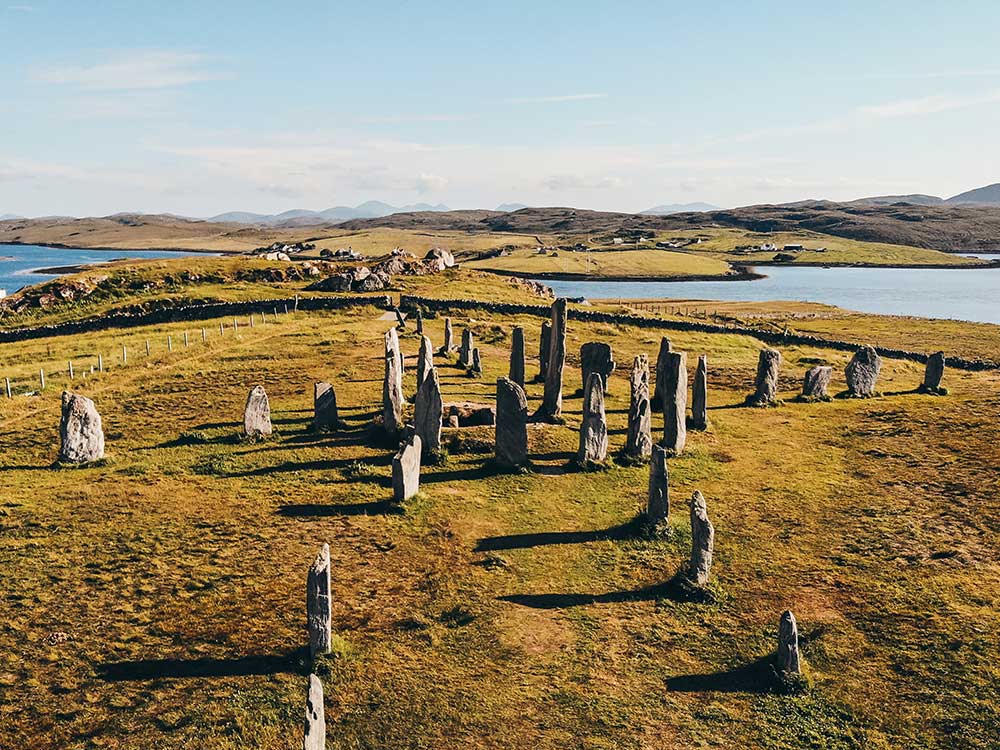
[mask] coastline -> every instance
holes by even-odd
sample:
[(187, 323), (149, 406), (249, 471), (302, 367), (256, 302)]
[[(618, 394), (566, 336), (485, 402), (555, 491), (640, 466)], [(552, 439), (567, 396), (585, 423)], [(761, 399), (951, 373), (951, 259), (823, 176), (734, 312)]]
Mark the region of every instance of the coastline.
[(0, 247), (6, 246), (17, 247), (43, 247), (58, 250), (72, 250), (106, 252), (119, 252), (123, 253), (136, 252), (156, 252), (186, 254), (203, 254), (224, 256), (229, 255), (239, 255), (247, 251), (233, 251), (199, 248), (153, 247), (131, 248), (96, 246), (80, 246), (51, 242), (36, 242), (0, 241)]
[(524, 278), (543, 281), (548, 280), (567, 281), (602, 282), (628, 282), (645, 283), (715, 281), (751, 281), (767, 278), (766, 274), (757, 273), (751, 265), (739, 266), (733, 265), (733, 273), (715, 275), (711, 274), (702, 274), (682, 276), (635, 276), (625, 275), (599, 276), (577, 273), (567, 273), (551, 272), (529, 273), (496, 269), (470, 267), (468, 269), (502, 276)]

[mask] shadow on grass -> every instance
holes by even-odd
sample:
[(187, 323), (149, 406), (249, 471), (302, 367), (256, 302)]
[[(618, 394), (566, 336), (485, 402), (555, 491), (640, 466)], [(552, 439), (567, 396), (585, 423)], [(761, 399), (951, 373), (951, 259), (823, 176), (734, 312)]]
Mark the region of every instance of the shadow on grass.
[(307, 674), (308, 648), (300, 648), (283, 655), (259, 655), (228, 658), (172, 659), (152, 659), (107, 663), (98, 667), (98, 677), (109, 682), (148, 680), (168, 678), (201, 678), (283, 674)]
[[(319, 471), (340, 470), (357, 463), (357, 459), (348, 459), (332, 459), (298, 462), (285, 462), (271, 466), (257, 468), (242, 472), (236, 472), (225, 474), (226, 478), (242, 478), (305, 471)], [(375, 456), (365, 458), (364, 463), (379, 466), (389, 465), (392, 459), (391, 455)]]
[(667, 690), (675, 692), (707, 692), (748, 693), (762, 694), (777, 691), (780, 686), (773, 664), (773, 655), (766, 655), (749, 664), (729, 670), (706, 674), (683, 675), (670, 678), (666, 681)]
[(283, 506), (277, 510), (276, 514), (283, 517), (294, 518), (354, 516), (401, 515), (405, 512), (400, 505), (387, 500), (370, 502), (341, 504), (300, 504)]
[(502, 596), (497, 599), (535, 609), (557, 609), (598, 604), (609, 604), (666, 599), (677, 602), (708, 602), (712, 600), (712, 595), (709, 591), (692, 586), (682, 575), (677, 574), (670, 581), (633, 590), (609, 592), (601, 594), (571, 593), (521, 594)]
[(475, 552), (483, 552), (516, 549), (525, 549), (540, 546), (564, 544), (577, 544), (598, 541), (619, 541), (637, 538), (642, 532), (642, 518), (638, 517), (629, 522), (608, 528), (595, 530), (558, 532), (545, 532), (489, 537), (480, 539), (474, 549)]

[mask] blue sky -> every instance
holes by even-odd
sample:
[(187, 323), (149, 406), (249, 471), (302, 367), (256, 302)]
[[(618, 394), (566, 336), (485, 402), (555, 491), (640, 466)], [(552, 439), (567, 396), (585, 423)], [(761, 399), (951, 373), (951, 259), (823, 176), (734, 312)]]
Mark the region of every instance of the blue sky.
[(0, 0), (0, 213), (100, 215), (121, 211), (172, 212), (199, 217), (234, 209), (273, 212), (299, 207), (318, 209), (376, 199), (398, 204), (420, 201), (471, 209), (509, 202), (637, 211), (656, 204), (704, 201), (723, 206), (817, 198), (846, 199), (875, 194), (920, 192), (947, 195), (1000, 180), (1000, 58), (996, 45), (1000, 5), (992, 0), (958, 2), (843, 2), (822, 8), (803, 2), (548, 2), (466, 3), (56, 2), (49, 0)]

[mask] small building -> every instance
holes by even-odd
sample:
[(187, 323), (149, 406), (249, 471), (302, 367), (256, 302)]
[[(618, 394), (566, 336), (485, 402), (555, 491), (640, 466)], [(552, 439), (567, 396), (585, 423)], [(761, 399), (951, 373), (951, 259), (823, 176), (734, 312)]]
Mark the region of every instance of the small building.
[(803, 245), (799, 244), (787, 244), (782, 247), (783, 252), (802, 252), (804, 249)]

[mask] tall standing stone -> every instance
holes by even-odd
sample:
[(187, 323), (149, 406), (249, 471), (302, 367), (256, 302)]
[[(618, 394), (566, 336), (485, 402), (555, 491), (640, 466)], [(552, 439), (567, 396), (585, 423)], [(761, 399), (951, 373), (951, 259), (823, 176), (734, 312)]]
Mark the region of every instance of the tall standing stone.
[(662, 409), (664, 405), (664, 386), (666, 378), (666, 371), (669, 353), (673, 350), (670, 340), (666, 337), (662, 337), (661, 340), (656, 362), (655, 371), (654, 391), (652, 399), (652, 407), (658, 409)]
[(467, 327), (463, 330), (461, 344), (459, 351), (459, 363), (462, 367), (469, 368), (472, 366), (472, 355), (474, 347), (474, 337), (471, 329)]
[(692, 548), (688, 571), (688, 576), (692, 582), (700, 586), (706, 585), (708, 581), (713, 558), (714, 542), (714, 528), (708, 516), (705, 498), (700, 491), (695, 491), (690, 502), (690, 511)]
[(816, 365), (808, 370), (805, 374), (803, 382), (802, 394), (802, 398), (808, 400), (824, 400), (828, 398), (828, 388), (832, 378), (833, 367), (821, 365)]
[(686, 353), (669, 351), (666, 356), (663, 387), (664, 438), (662, 446), (674, 455), (679, 455), (683, 452), (686, 442), (687, 377)]
[(669, 516), (670, 505), (669, 498), (669, 474), (667, 460), (668, 456), (667, 452), (662, 446), (653, 445), (651, 455), (646, 514), (648, 522), (655, 524), (666, 522)]
[(433, 359), (433, 349), (431, 341), (428, 336), (422, 336), (419, 351), (416, 369), (417, 383), (418, 392), (420, 387), (429, 373), (434, 368)]
[(432, 366), (417, 392), (414, 408), (414, 430), (421, 440), (422, 448), (425, 455), (432, 456), (440, 452), (441, 442), (443, 404), (438, 374), (436, 368)]
[(390, 328), (384, 336), (384, 350), (386, 355), (392, 352), (398, 361), (398, 367), (401, 379), (405, 375), (404, 364), (404, 359), (399, 341), (398, 334), (395, 328)]
[(392, 461), (392, 481), (394, 500), (398, 502), (402, 502), (417, 494), (419, 487), (422, 445), (420, 437), (415, 434), (404, 443)]
[(544, 382), (548, 371), (548, 366), (550, 355), (552, 322), (543, 322), (541, 326), (539, 345), (539, 372), (535, 379), (538, 382)]
[(853, 397), (865, 398), (874, 395), (876, 386), (881, 369), (881, 358), (872, 346), (866, 345), (858, 350), (845, 368), (845, 373), (848, 389), (848, 394)]
[(253, 439), (260, 439), (271, 435), (273, 431), (270, 415), (269, 400), (263, 386), (257, 385), (252, 388), (248, 395), (244, 411), (243, 430), (245, 437)]
[(336, 394), (332, 385), (325, 382), (316, 382), (314, 386), (314, 415), (313, 428), (315, 432), (336, 431), (340, 425)]
[(776, 659), (779, 672), (789, 675), (797, 675), (801, 673), (797, 624), (794, 615), (790, 610), (786, 610), (781, 616), (779, 623), (779, 633)]
[(472, 361), (470, 371), (473, 376), (478, 377), (482, 376), (483, 372), (480, 350), (478, 347), (474, 347), (472, 351)]
[(497, 379), (495, 440), (495, 458), (498, 465), (505, 468), (518, 468), (528, 465), (528, 447), (527, 426), (528, 416), (526, 395), (522, 387), (512, 379), (501, 378)]
[(760, 352), (755, 382), (755, 392), (747, 399), (747, 403), (753, 406), (768, 406), (777, 403), (777, 393), (781, 356), (778, 350), (771, 348), (765, 348)]
[(583, 411), (577, 460), (580, 465), (601, 464), (606, 460), (608, 449), (608, 434), (604, 402), (604, 381), (599, 373), (592, 372), (585, 388), (583, 400)]
[(391, 329), (386, 335), (386, 348), (384, 362), (383, 400), (383, 423), (386, 433), (390, 435), (398, 434), (403, 426), (403, 399), (401, 358), (398, 353), (398, 340), (394, 349), (391, 344), (390, 335), (395, 339), (395, 330)]
[(104, 437), (101, 417), (91, 399), (64, 391), (61, 398), (61, 412), (60, 431), (61, 445), (58, 458), (60, 462), (82, 464), (102, 459), (104, 455)]
[(397, 327), (402, 330), (406, 329), (405, 319), (402, 313), (398, 307), (392, 307), (397, 321)]
[(608, 394), (608, 380), (615, 368), (615, 363), (613, 359), (612, 348), (609, 344), (602, 342), (589, 342), (582, 345), (580, 354), (581, 358), (582, 381), (584, 390), (590, 374), (597, 372), (602, 379), (604, 393)]
[(323, 689), (322, 684), (318, 676), (314, 674), (309, 674), (309, 686), (306, 703), (303, 742), (303, 750), (326, 750), (326, 730)]
[(558, 298), (552, 303), (550, 340), (542, 403), (535, 417), (545, 421), (557, 420), (561, 417), (562, 407), (562, 394), (563, 374), (566, 358), (567, 298)]
[(650, 455), (653, 443), (651, 432), (651, 410), (649, 394), (649, 369), (647, 356), (643, 354), (635, 357), (630, 375), (630, 401), (626, 442), (623, 453), (628, 458), (636, 460), (645, 459)]
[(443, 343), (439, 351), (440, 354), (448, 356), (454, 347), (453, 338), (453, 326), (450, 318), (446, 318), (444, 326)]
[(423, 335), (423, 319), (422, 310), (418, 305), (415, 309), (415, 317), (416, 333), (419, 335)]
[(925, 373), (923, 382), (919, 390), (926, 393), (942, 393), (941, 385), (946, 365), (946, 358), (944, 353), (940, 351), (929, 356), (925, 368)]
[(307, 578), (307, 618), (310, 652), (311, 657), (330, 652), (332, 635), (331, 592), (331, 568), (329, 544), (324, 544), (309, 570)]
[(512, 342), (509, 365), (509, 379), (522, 388), (524, 387), (525, 379), (525, 350), (524, 329), (519, 326), (515, 326), (512, 332)]
[(691, 428), (695, 430), (706, 430), (708, 426), (707, 401), (707, 355), (699, 355), (693, 383)]

